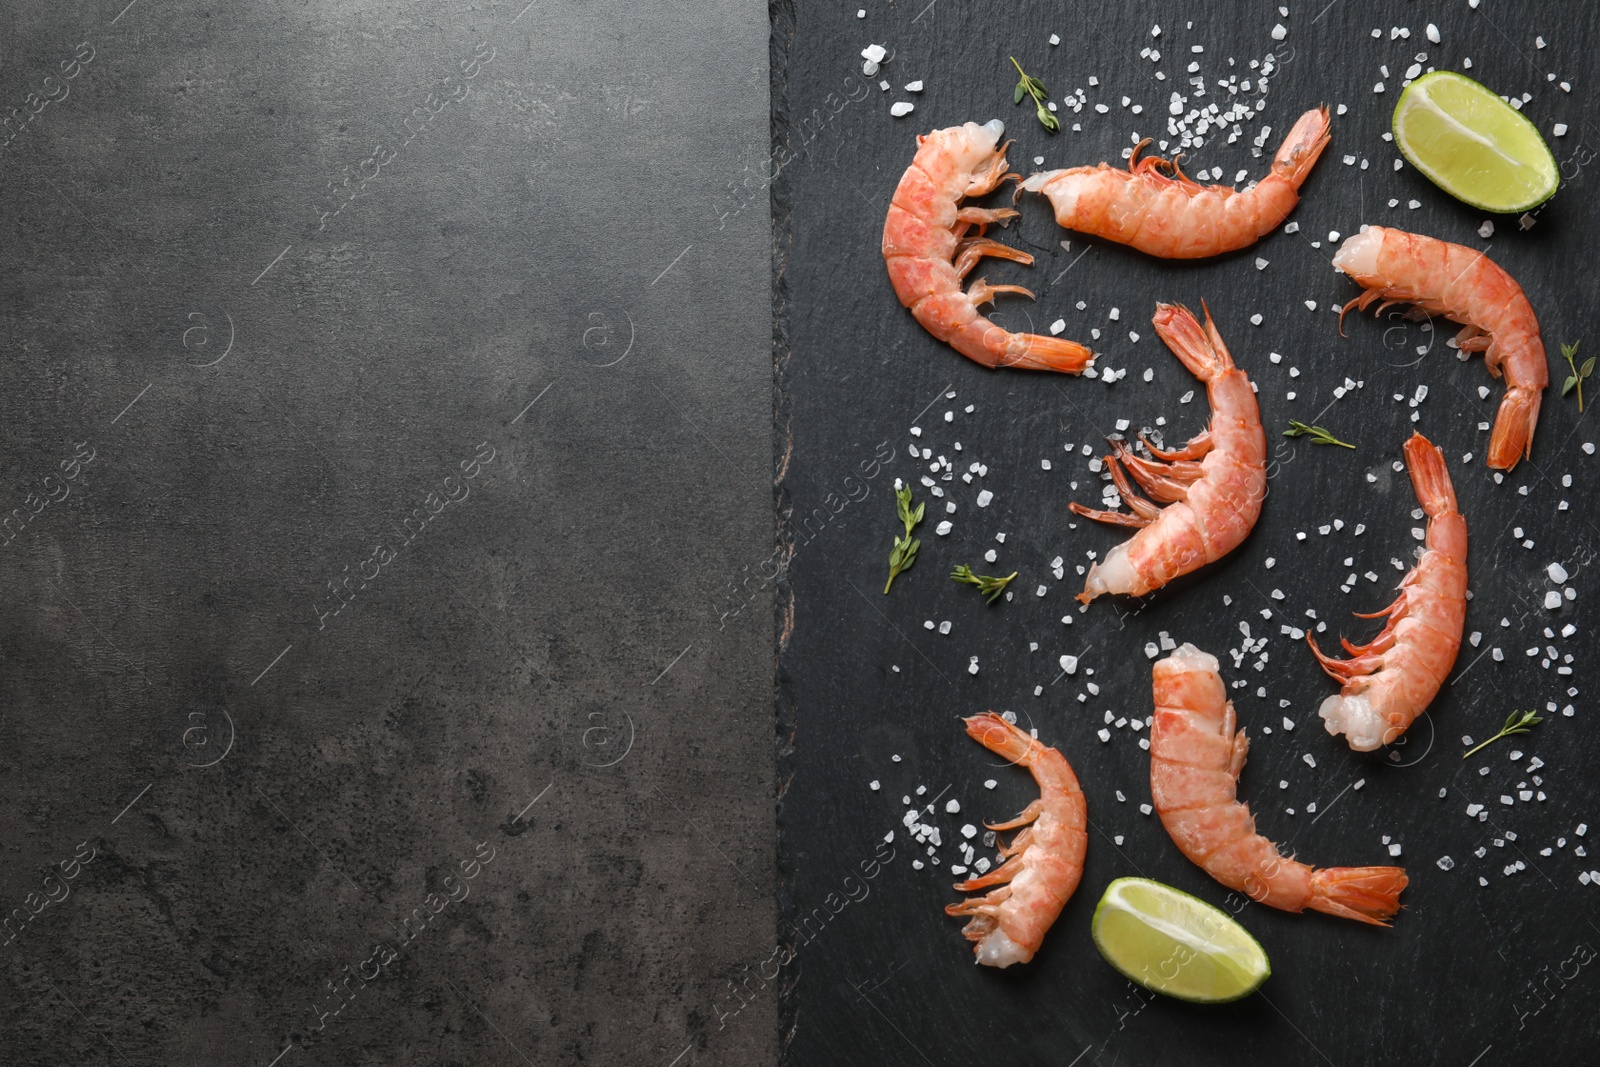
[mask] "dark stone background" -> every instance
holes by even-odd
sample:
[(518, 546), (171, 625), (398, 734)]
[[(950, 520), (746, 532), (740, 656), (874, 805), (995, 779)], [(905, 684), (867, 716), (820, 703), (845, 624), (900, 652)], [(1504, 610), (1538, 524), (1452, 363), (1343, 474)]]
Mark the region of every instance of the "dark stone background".
[[(793, 556), (782, 598), (781, 924), (797, 952), (783, 979), (784, 1062), (804, 1067), (839, 1064), (1418, 1063), (1460, 1065), (1583, 1062), (1593, 1044), (1600, 889), (1577, 881), (1600, 860), (1575, 855), (1577, 823), (1599, 826), (1592, 717), (1596, 459), (1578, 448), (1600, 432), (1559, 390), (1562, 340), (1600, 353), (1591, 265), (1596, 227), (1593, 70), (1600, 30), (1592, 4), (1295, 2), (1277, 3), (862, 3), (784, 3), (775, 8), (775, 140), (797, 154), (774, 187), (780, 313), (784, 537)], [(1037, 197), (1000, 237), (1039, 256), (1032, 268), (990, 260), (981, 274), (1035, 288), (1038, 301), (1002, 300), (1003, 321), (1022, 330), (1065, 317), (1068, 337), (1091, 341), (1129, 378), (1117, 383), (980, 368), (929, 337), (895, 301), (878, 250), (885, 209), (921, 131), (999, 115), (1007, 122), (1015, 169), (1115, 161), (1135, 130), (1165, 136), (1168, 97), (1199, 59), (1208, 84), (1275, 50), (1282, 60), (1263, 111), (1236, 145), (1206, 144), (1185, 166), (1265, 173), (1247, 146), (1263, 122), (1274, 126), (1267, 156), (1300, 112), (1320, 102), (1349, 105), (1294, 217), (1302, 231), (1211, 262), (1174, 265), (1059, 229)], [(1149, 643), (1164, 631), (1218, 653), (1254, 742), (1240, 788), (1266, 833), (1320, 866), (1387, 863), (1384, 834), (1400, 844), (1412, 884), (1392, 930), (1245, 906), (1238, 917), (1268, 948), (1276, 972), (1259, 996), (1213, 1010), (1139, 995), (1098, 957), (1088, 934), (1093, 907), (1112, 877), (1146, 874), (1235, 909), (1242, 905), (1181, 856), (1140, 804), (1148, 801), (1148, 758), (1127, 728), (1099, 742), (1103, 713), (1149, 715)], [(1142, 603), (1100, 601), (1078, 616), (1074, 567), (1127, 533), (1074, 520), (1066, 503), (1098, 499), (1099, 479), (1062, 445), (1096, 443), (1123, 417), (1136, 429), (1165, 414), (1169, 441), (1199, 429), (1205, 410), (1175, 400), (1194, 385), (1148, 328), (1155, 300), (1209, 301), (1240, 365), (1256, 379), (1275, 454), (1271, 493), (1253, 536), (1226, 560)], [(1377, 630), (1345, 613), (1381, 609), (1413, 546), (1410, 483), (1390, 467), (1414, 424), (1444, 447), (1472, 533), (1469, 629), (1483, 632), (1426, 718), (1391, 752), (1360, 756), (1322, 732), (1315, 706), (1335, 687), (1278, 627), (1312, 609), (1330, 625), (1323, 645)], [(962, 802), (961, 814), (936, 818), (948, 841), (962, 822), (1010, 817), (1034, 789), (963, 735), (957, 715), (1009, 707), (1075, 763), (1095, 822), (1084, 881), (1033, 963), (1002, 973), (978, 968), (944, 905), (956, 899), (948, 864), (913, 871), (899, 801), (919, 783)], [(1381, 221), (1484, 248), (1521, 281), (1540, 316), (1554, 377), (1531, 460), (1497, 486), (1481, 459), (1498, 393), (1478, 360), (1460, 365), (1438, 337), (1397, 319), (1350, 321), (1343, 340), (1327, 307), (1356, 293), (1329, 265), (1328, 231), (1352, 232)], [(1533, 94), (1524, 111), (1545, 131), (1563, 121), (1571, 131), (1552, 142), (1569, 180), (1526, 232), (1504, 217), (1489, 241), (1476, 236), (1484, 216), (1437, 191), (1379, 138), (1416, 52), (1504, 91)], [(932, 532), (943, 502), (932, 500), (919, 563), (881, 595), (894, 521), (891, 479), (927, 473), (905, 453), (913, 442), (990, 473), (942, 484), (960, 507), (948, 538)], [(1059, 98), (1082, 86), (1092, 107), (1052, 138), (1012, 98), (1012, 54)], [(1512, 709), (1550, 703), (1576, 710), (1463, 762), (1461, 736), (1489, 737)], [(1015, 600), (992, 607), (945, 577), (956, 562), (1017, 578)], [(1319, 422), (1360, 446), (1355, 453), (1278, 438), (1290, 417)], [(1231, 663), (1241, 620), (1271, 639), (1262, 671)], [(1554, 613), (1542, 609), (1548, 563), (1564, 561), (1578, 599)], [(893, 55), (862, 101), (859, 50), (876, 41)], [(1547, 800), (1501, 806), (1538, 756)], [(1524, 654), (1549, 645), (1577, 660), (1570, 679)], [(898, 852), (868, 881), (859, 868), (891, 829)], [(896, 458), (865, 483), (860, 465), (885, 440)], [(1405, 401), (1421, 382), (1432, 388), (1413, 425)], [(1083, 657), (1077, 677), (1059, 678), (1061, 653)], [(1331, 396), (1347, 375), (1366, 384), (1342, 402)], [(791, 926), (821, 908), (824, 920), (797, 936)], [(917, 103), (906, 120), (887, 114), (901, 98)], [(1487, 823), (1464, 815), (1472, 802), (1490, 805)], [(924, 620), (951, 620), (948, 637), (923, 629)], [(1157, 67), (1137, 53), (1154, 42), (1164, 55)], [(974, 506), (980, 484), (996, 494), (987, 510)]]
[[(771, 554), (769, 250), (765, 188), (748, 179), (767, 147), (767, 19), (751, 3), (222, 3), (10, 4), (0, 35), (0, 91), (18, 131), (0, 155), (5, 512), (19, 516), (0, 553), (0, 898), (17, 934), (0, 947), (0, 1061), (9, 1064), (746, 1064), (773, 1060), (777, 1032), (770, 996), (718, 1029), (728, 976), (773, 952), (770, 591), (752, 575)], [(395, 953), (378, 977), (374, 944)]]

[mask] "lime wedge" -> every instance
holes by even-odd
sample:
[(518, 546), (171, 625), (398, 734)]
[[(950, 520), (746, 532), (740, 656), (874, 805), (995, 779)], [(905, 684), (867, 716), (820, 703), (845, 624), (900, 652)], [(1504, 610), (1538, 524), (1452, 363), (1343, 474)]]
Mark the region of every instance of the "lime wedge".
[(1542, 203), (1557, 191), (1560, 172), (1549, 148), (1533, 123), (1480, 83), (1454, 72), (1436, 71), (1416, 79), (1402, 92), (1392, 117), (1394, 139), (1407, 161), (1449, 194), (1479, 209), (1500, 213), (1522, 212)]
[(1195, 1003), (1218, 1003), (1236, 1000), (1256, 991), (1272, 973), (1264, 948), (1246, 930), (1223, 911), (1173, 887), (1145, 878), (1118, 878), (1106, 888), (1092, 919), (1092, 938), (1104, 958), (1124, 976), (1155, 992)]

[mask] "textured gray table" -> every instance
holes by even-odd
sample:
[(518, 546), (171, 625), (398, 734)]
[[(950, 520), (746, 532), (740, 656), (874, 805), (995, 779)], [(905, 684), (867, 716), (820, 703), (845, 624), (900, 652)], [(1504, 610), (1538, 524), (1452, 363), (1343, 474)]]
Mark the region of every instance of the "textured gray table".
[(8, 1064), (761, 1063), (776, 1055), (770, 998), (719, 1030), (711, 1007), (731, 972), (773, 950), (770, 594), (753, 581), (772, 544), (768, 220), (764, 186), (747, 180), (768, 144), (767, 13), (761, 4), (322, 2), (298, 5), (109, 0), (13, 5), (0, 43), (3, 338), (0, 395), (6, 523), (0, 562), (0, 900), (9, 917), (0, 958), (0, 1060)]

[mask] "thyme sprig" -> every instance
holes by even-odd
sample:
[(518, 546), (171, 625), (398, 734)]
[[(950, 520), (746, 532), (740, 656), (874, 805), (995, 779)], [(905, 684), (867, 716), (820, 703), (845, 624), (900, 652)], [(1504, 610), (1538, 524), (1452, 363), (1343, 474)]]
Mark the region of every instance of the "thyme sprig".
[(1590, 356), (1580, 367), (1574, 361), (1580, 343), (1566, 344), (1562, 343), (1560, 347), (1563, 356), (1568, 363), (1572, 373), (1566, 380), (1563, 386), (1561, 395), (1565, 396), (1576, 387), (1579, 411), (1581, 414), (1584, 409), (1582, 386), (1584, 380), (1591, 376), (1595, 368), (1596, 357)]
[(1298, 420), (1290, 419), (1290, 429), (1283, 432), (1283, 436), (1289, 437), (1310, 436), (1314, 444), (1329, 444), (1350, 449), (1355, 449), (1355, 445), (1338, 439), (1328, 430), (1320, 426), (1308, 425)]
[(950, 576), (955, 581), (976, 586), (982, 594), (986, 596), (989, 604), (993, 604), (1001, 595), (1007, 586), (1018, 575), (1016, 571), (1007, 576), (1001, 577), (975, 574), (967, 565), (963, 564), (955, 567)]
[(1531, 728), (1544, 720), (1534, 710), (1514, 711), (1507, 718), (1504, 726), (1499, 733), (1468, 750), (1462, 757), (1466, 759), (1483, 748), (1504, 737), (1531, 732)]
[(1043, 83), (1025, 72), (1014, 57), (1010, 57), (1020, 76), (1020, 80), (1014, 90), (1014, 104), (1020, 104), (1025, 95), (1032, 98), (1036, 106), (1036, 115), (1041, 124), (1050, 132), (1060, 132), (1060, 122), (1047, 106), (1048, 92)]
[(884, 590), (885, 596), (889, 593), (893, 580), (901, 573), (914, 565), (921, 541), (912, 536), (913, 529), (924, 517), (926, 502), (911, 508), (912, 490), (897, 479), (896, 486), (897, 512), (905, 531), (904, 537), (896, 537), (889, 558), (890, 571)]

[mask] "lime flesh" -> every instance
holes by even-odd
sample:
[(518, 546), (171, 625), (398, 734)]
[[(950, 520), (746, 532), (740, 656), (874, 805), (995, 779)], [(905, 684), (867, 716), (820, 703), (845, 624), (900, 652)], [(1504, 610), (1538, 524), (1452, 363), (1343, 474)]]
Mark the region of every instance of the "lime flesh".
[(1402, 92), (1392, 118), (1394, 138), (1406, 160), (1447, 193), (1473, 206), (1490, 212), (1509, 213), (1524, 211), (1542, 203), (1556, 192), (1560, 175), (1551, 151), (1532, 122), (1481, 84), (1454, 72), (1438, 71), (1418, 77)]
[(1092, 938), (1104, 958), (1127, 978), (1158, 993), (1196, 1003), (1220, 1003), (1239, 999), (1257, 990), (1271, 974), (1270, 962), (1262, 946), (1240, 925), (1221, 910), (1173, 887), (1144, 878), (1120, 878), (1109, 884), (1092, 918)]

